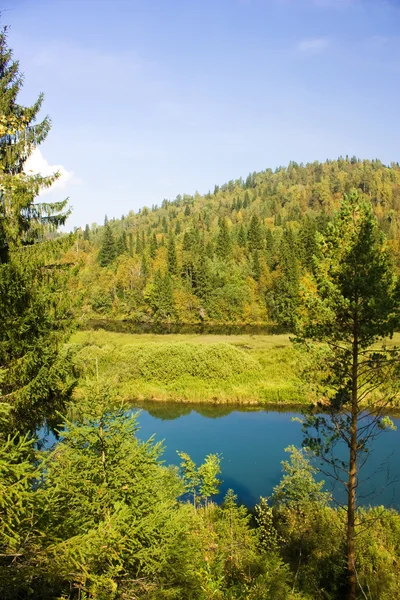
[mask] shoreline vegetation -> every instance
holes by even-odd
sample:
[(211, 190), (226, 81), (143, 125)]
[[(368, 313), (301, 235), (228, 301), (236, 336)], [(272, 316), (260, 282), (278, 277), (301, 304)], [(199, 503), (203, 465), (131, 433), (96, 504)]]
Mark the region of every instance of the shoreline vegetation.
[(75, 367), (79, 375), (79, 382), (74, 394), (77, 399), (84, 394), (86, 383), (98, 375), (112, 384), (118, 400), (132, 402), (149, 400), (163, 402), (173, 402), (193, 404), (233, 404), (262, 406), (271, 405), (299, 405), (307, 403), (306, 390), (297, 375), (299, 356), (292, 346), (288, 335), (259, 335), (137, 334), (118, 333), (98, 330), (75, 332), (68, 346), (72, 352)]
[[(272, 408), (298, 408), (318, 401), (300, 377), (304, 358), (291, 343), (289, 334), (262, 335), (194, 334), (125, 333), (100, 330), (75, 331), (67, 347), (72, 354), (79, 381), (74, 393), (77, 400), (84, 396), (87, 384), (96, 377), (107, 380), (112, 386), (118, 401), (133, 403), (153, 402), (195, 405), (234, 405)], [(390, 343), (398, 345), (400, 341), (400, 334), (396, 334)], [(395, 402), (391, 408), (398, 408)]]

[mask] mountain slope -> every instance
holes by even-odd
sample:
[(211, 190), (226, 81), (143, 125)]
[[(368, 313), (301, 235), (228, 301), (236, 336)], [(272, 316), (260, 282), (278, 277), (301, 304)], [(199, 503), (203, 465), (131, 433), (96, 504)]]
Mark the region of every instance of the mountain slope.
[(104, 316), (119, 318), (123, 317), (142, 322), (160, 321), (190, 323), (202, 321), (220, 323), (278, 323), (290, 327), (301, 278), (312, 266), (312, 257), (316, 249), (315, 235), (317, 231), (323, 231), (344, 194), (355, 188), (361, 196), (372, 202), (379, 224), (388, 237), (398, 263), (400, 204), (400, 166), (396, 163), (386, 167), (379, 160), (340, 159), (303, 165), (290, 163), (288, 167), (251, 174), (244, 180), (230, 181), (205, 195), (179, 196), (173, 201), (164, 200), (161, 207), (153, 206), (108, 222), (106, 218), (104, 227), (92, 226), (78, 232), (79, 240), (75, 253), (78, 263), (73, 284), (81, 293), (84, 314), (89, 317)]

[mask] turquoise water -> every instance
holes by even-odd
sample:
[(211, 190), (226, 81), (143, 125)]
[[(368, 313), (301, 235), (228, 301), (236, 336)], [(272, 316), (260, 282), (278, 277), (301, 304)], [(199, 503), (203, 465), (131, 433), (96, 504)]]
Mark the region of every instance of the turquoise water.
[[(299, 413), (258, 410), (249, 410), (204, 406), (193, 407), (150, 403), (146, 403), (139, 414), (140, 438), (147, 439), (154, 434), (156, 440), (164, 440), (165, 450), (163, 458), (167, 464), (179, 464), (178, 450), (187, 452), (197, 464), (201, 463), (209, 452), (222, 454), (222, 475), (221, 498), (230, 487), (237, 493), (239, 500), (249, 506), (253, 506), (261, 496), (269, 496), (281, 477), (281, 461), (288, 457), (284, 450), (289, 445), (301, 446), (302, 436), (301, 425), (292, 419)], [(358, 492), (360, 504), (369, 505), (383, 504), (400, 508), (400, 418), (393, 418), (398, 430), (383, 432), (373, 445), (372, 451), (361, 473), (361, 481)], [(336, 485), (332, 492), (339, 503), (345, 500), (344, 490)], [(325, 477), (328, 488), (332, 489), (332, 480)]]

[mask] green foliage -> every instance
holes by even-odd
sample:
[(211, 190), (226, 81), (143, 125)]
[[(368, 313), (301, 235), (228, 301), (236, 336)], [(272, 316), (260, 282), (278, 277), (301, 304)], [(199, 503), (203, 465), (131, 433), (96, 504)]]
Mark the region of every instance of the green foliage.
[(10, 425), (16, 426), (21, 430), (34, 432), (45, 420), (54, 418), (54, 411), (62, 408), (64, 401), (69, 395), (74, 383), (69, 370), (70, 361), (68, 353), (59, 350), (68, 337), (71, 320), (69, 295), (65, 293), (65, 281), (61, 281), (62, 273), (56, 280), (56, 274), (48, 274), (44, 266), (38, 271), (38, 264), (30, 265), (25, 263), (19, 264), (15, 262), (0, 265), (0, 365), (2, 369), (2, 376), (0, 382), (0, 396), (11, 404)]
[(185, 493), (190, 495), (193, 500), (193, 504), (195, 508), (203, 502), (207, 506), (212, 496), (218, 494), (219, 488), (221, 481), (217, 478), (221, 471), (220, 465), (221, 459), (219, 455), (215, 454), (209, 454), (205, 459), (204, 463), (198, 467), (186, 452), (177, 452), (182, 461), (180, 466), (185, 488)]
[(175, 239), (172, 233), (169, 237), (168, 244), (168, 272), (172, 275), (176, 275), (178, 272), (178, 267), (176, 251), (175, 243)]
[(253, 214), (251, 218), (250, 224), (247, 236), (248, 242), (248, 246), (249, 250), (264, 250), (264, 238), (262, 228), (259, 219), (257, 215)]
[(167, 272), (163, 277), (159, 269), (155, 274), (153, 282), (149, 284), (146, 290), (146, 295), (148, 299), (149, 305), (156, 320), (164, 320), (173, 315), (174, 309), (174, 302), (172, 292), (172, 284), (170, 275)]
[[(385, 338), (392, 336), (399, 321), (399, 293), (398, 280), (386, 242), (373, 213), (371, 204), (360, 200), (356, 191), (344, 197), (340, 210), (327, 228), (325, 236), (319, 237), (319, 252), (314, 261), (314, 274), (304, 284), (301, 310), (299, 314), (298, 329), (301, 339), (325, 344), (322, 360), (314, 366), (317, 382), (325, 397), (325, 410), (331, 416), (309, 414), (304, 421), (305, 444), (311, 447), (322, 461), (332, 466), (334, 478), (346, 487), (347, 494), (347, 568), (350, 600), (355, 600), (358, 588), (355, 543), (356, 529), (359, 525), (356, 513), (356, 493), (360, 463), (365, 462), (373, 440), (386, 428), (385, 408), (398, 393), (398, 348), (387, 348)], [(336, 447), (339, 440), (344, 441), (349, 453), (345, 459), (337, 454)]]
[[(115, 239), (121, 241), (124, 234), (130, 239), (136, 236), (136, 254), (143, 258), (142, 280), (135, 294), (130, 293), (130, 284), (116, 267), (108, 283), (124, 301), (114, 302), (100, 314), (120, 318), (130, 317), (138, 321), (152, 319), (160, 321), (226, 323), (277, 323), (293, 331), (301, 284), (314, 269), (314, 257), (318, 251), (317, 235), (324, 233), (344, 194), (356, 187), (362, 200), (370, 200), (381, 230), (390, 234), (389, 244), (394, 251), (396, 263), (400, 264), (400, 248), (398, 236), (400, 213), (400, 168), (394, 164), (388, 167), (377, 161), (353, 161), (341, 158), (335, 161), (302, 165), (292, 163), (287, 167), (255, 174), (249, 187), (240, 179), (219, 187), (216, 195), (194, 196), (168, 201), (150, 211), (146, 210), (109, 223)], [(86, 315), (95, 316), (99, 311), (90, 291), (100, 278), (94, 258), (102, 245), (101, 229), (82, 250), (80, 258), (82, 268), (72, 285), (82, 290)], [(171, 273), (172, 296), (180, 298), (172, 314), (158, 315), (151, 310), (148, 296), (142, 292), (153, 281), (157, 270)], [(133, 255), (133, 243), (129, 251)]]
[(117, 255), (117, 248), (115, 240), (109, 223), (107, 223), (104, 228), (103, 238), (101, 247), (99, 253), (98, 258), (100, 266), (106, 267), (113, 263)]
[(0, 382), (0, 400), (11, 404), (10, 427), (32, 432), (46, 417), (51, 418), (56, 408), (61, 407), (71, 388), (67, 377), (68, 361), (61, 365), (59, 353), (71, 323), (71, 296), (67, 294), (65, 271), (60, 264), (60, 259), (71, 243), (70, 235), (58, 240), (50, 240), (49, 235), (65, 222), (69, 212), (64, 210), (66, 202), (48, 204), (34, 202), (39, 192), (53, 183), (57, 176), (26, 175), (23, 170), (24, 164), (35, 148), (46, 138), (50, 125), (47, 116), (40, 124), (35, 122), (42, 105), (42, 95), (30, 108), (19, 105), (17, 101), (23, 82), (23, 78), (7, 44), (6, 28), (0, 31), (0, 370), (2, 374)]
[(18, 575), (12, 567), (20, 555), (26, 552), (30, 553), (32, 548), (31, 541), (35, 537), (35, 533), (32, 529), (36, 521), (34, 512), (35, 498), (32, 488), (32, 481), (40, 475), (40, 470), (32, 464), (33, 448), (33, 440), (19, 434), (4, 434), (11, 407), (3, 402), (0, 406), (0, 559), (0, 594), (4, 599), (4, 591)]
[(232, 241), (231, 240), (230, 233), (228, 228), (227, 221), (225, 218), (220, 219), (219, 230), (216, 243), (216, 253), (219, 258), (226, 260), (230, 258)]
[(93, 366), (98, 358), (100, 372), (112, 382), (118, 395), (126, 400), (150, 398), (165, 401), (191, 402), (216, 404), (241, 403), (304, 404), (307, 400), (304, 387), (298, 376), (300, 366), (296, 350), (291, 348), (288, 336), (200, 336), (168, 335), (120, 334), (99, 331), (76, 333), (73, 338), (74, 343), (70, 347), (81, 383), (74, 393), (80, 395), (85, 376), (95, 377)]
[(62, 430), (62, 439), (49, 458), (44, 486), (47, 506), (46, 514), (47, 558), (51, 565), (54, 587), (65, 593), (72, 587), (84, 590), (93, 598), (121, 598), (125, 595), (144, 597), (155, 587), (162, 590), (165, 583), (179, 585), (180, 574), (186, 560), (187, 546), (187, 527), (184, 510), (179, 510), (176, 499), (182, 488), (175, 472), (160, 465), (159, 460), (162, 449), (159, 443), (139, 442), (136, 437), (137, 428), (136, 415), (122, 410), (110, 410), (110, 393), (97, 385), (89, 390), (87, 400), (76, 407), (74, 422), (66, 421)]
[(322, 491), (324, 486), (325, 481), (315, 482), (314, 475), (318, 472), (317, 468), (312, 465), (305, 449), (298, 449), (293, 446), (289, 446), (284, 450), (290, 453), (290, 461), (282, 461), (282, 467), (284, 475), (279, 484), (274, 488), (272, 498), (272, 504), (277, 507), (288, 506), (293, 509), (309, 503), (317, 503), (321, 505), (328, 505), (331, 499), (331, 495), (327, 492)]
[(0, 235), (0, 262), (7, 262), (11, 259), (9, 253), (23, 245), (30, 244), (42, 238), (45, 233), (57, 229), (68, 217), (70, 211), (64, 211), (67, 202), (49, 203), (34, 203), (35, 198), (41, 189), (51, 186), (59, 174), (46, 177), (39, 175), (26, 175), (23, 170), (24, 164), (37, 145), (43, 142), (50, 129), (50, 121), (47, 116), (40, 124), (35, 122), (42, 106), (43, 95), (40, 95), (35, 103), (29, 107), (22, 106), (17, 102), (23, 83), (23, 77), (19, 69), (19, 63), (13, 59), (12, 52), (7, 43), (7, 28), (0, 30)]

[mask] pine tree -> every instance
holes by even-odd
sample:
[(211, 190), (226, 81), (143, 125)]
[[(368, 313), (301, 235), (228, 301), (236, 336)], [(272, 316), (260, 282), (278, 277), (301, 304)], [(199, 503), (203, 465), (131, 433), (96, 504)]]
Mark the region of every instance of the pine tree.
[(148, 300), (154, 316), (156, 320), (164, 320), (172, 316), (174, 312), (174, 307), (172, 283), (171, 277), (167, 272), (163, 278), (160, 270), (157, 270), (150, 288), (147, 293)]
[(300, 247), (302, 263), (308, 271), (313, 271), (314, 257), (318, 251), (317, 232), (317, 226), (315, 221), (306, 215), (306, 218), (302, 221), (299, 236)]
[(231, 248), (232, 244), (230, 234), (228, 227), (227, 222), (225, 218), (221, 218), (220, 220), (218, 238), (217, 236), (216, 251), (217, 255), (221, 258), (227, 260), (230, 258), (231, 252)]
[(243, 224), (241, 224), (238, 234), (238, 244), (241, 248), (245, 248), (246, 246), (246, 235), (245, 230)]
[(86, 224), (83, 235), (83, 239), (86, 241), (90, 241), (90, 229), (88, 224)]
[(102, 267), (106, 267), (113, 263), (117, 255), (117, 249), (115, 240), (110, 225), (107, 223), (104, 228), (102, 244), (99, 253), (98, 258), (99, 262)]
[(295, 323), (297, 309), (299, 300), (300, 270), (295, 239), (291, 229), (284, 229), (279, 251), (279, 278), (276, 279), (272, 293), (269, 296), (268, 302), (272, 313), (275, 319), (281, 324), (293, 328)]
[(260, 250), (264, 249), (264, 240), (262, 228), (261, 224), (257, 215), (253, 214), (251, 219), (247, 237), (249, 250), (253, 251), (254, 250)]
[(127, 235), (125, 230), (123, 230), (123, 231), (119, 237), (118, 241), (116, 245), (116, 251), (117, 255), (125, 254), (128, 250), (128, 246)]
[(17, 98), (23, 84), (23, 77), (19, 69), (19, 62), (13, 59), (12, 53), (7, 44), (7, 31), (4, 27), (0, 34), (0, 262), (9, 262), (9, 252), (43, 238), (47, 232), (56, 229), (65, 222), (71, 211), (65, 211), (67, 201), (52, 203), (39, 203), (34, 201), (41, 189), (49, 187), (57, 179), (58, 174), (46, 177), (38, 175), (26, 175), (23, 170), (25, 163), (36, 147), (44, 141), (50, 129), (50, 119), (46, 117), (39, 123), (35, 123), (43, 102), (43, 95), (40, 95), (35, 103), (28, 108), (17, 103)]
[(140, 270), (142, 278), (147, 278), (149, 274), (149, 269), (147, 261), (146, 254), (144, 253), (143, 252), (142, 257)]
[(137, 255), (141, 255), (144, 249), (142, 242), (142, 240), (140, 236), (139, 231), (137, 231), (136, 236), (135, 250)]
[(133, 233), (129, 231), (128, 235), (128, 239), (129, 253), (131, 257), (133, 257), (134, 251)]
[(60, 350), (69, 333), (71, 322), (71, 295), (65, 292), (66, 271), (59, 268), (59, 260), (63, 252), (72, 243), (69, 236), (50, 241), (47, 234), (64, 223), (69, 213), (65, 210), (66, 202), (52, 203), (39, 203), (35, 201), (40, 190), (50, 186), (58, 176), (26, 175), (23, 170), (26, 161), (33, 151), (46, 137), (51, 125), (47, 117), (40, 124), (35, 122), (42, 105), (43, 95), (29, 108), (18, 104), (17, 99), (23, 83), (23, 78), (7, 44), (6, 28), (0, 34), (0, 370), (2, 374), (0, 385), (0, 399), (9, 403), (12, 407), (9, 420), (10, 427), (33, 433), (43, 420), (53, 418), (55, 410), (61, 410), (72, 385), (67, 382), (69, 363), (67, 356), (61, 358)]
[[(324, 463), (329, 465), (336, 480), (344, 485), (347, 495), (347, 546), (348, 600), (355, 600), (357, 596), (357, 558), (355, 548), (355, 540), (358, 523), (356, 507), (356, 493), (360, 478), (360, 466), (366, 461), (371, 445), (378, 434), (391, 425), (386, 413), (387, 404), (399, 393), (398, 378), (399, 351), (386, 347), (385, 338), (390, 337), (398, 326), (400, 313), (398, 281), (386, 243), (373, 214), (371, 205), (360, 201), (357, 192), (353, 191), (349, 196), (345, 196), (340, 209), (324, 236), (319, 236), (319, 252), (315, 262), (315, 273), (304, 287), (297, 323), (298, 338), (306, 342), (312, 352), (313, 370), (322, 387), (324, 398), (324, 413), (308, 415), (304, 425), (306, 435), (304, 443), (311, 448)], [(338, 440), (342, 440), (347, 450), (347, 458), (335, 451)], [(314, 349), (310, 341), (316, 342)]]
[(46, 509), (45, 518), (47, 550), (43, 565), (39, 563), (36, 569), (36, 586), (42, 570), (44, 582), (51, 578), (51, 594), (41, 595), (39, 591), (35, 597), (46, 598), (65, 597), (63, 591), (73, 589), (84, 589), (92, 598), (131, 598), (147, 596), (146, 590), (156, 591), (159, 597), (168, 597), (170, 588), (183, 597), (179, 590), (189, 555), (186, 511), (178, 505), (177, 498), (183, 489), (175, 471), (160, 465), (161, 445), (152, 441), (142, 442), (137, 439), (137, 415), (124, 409), (110, 410), (113, 398), (108, 387), (97, 383), (88, 388), (86, 397), (80, 402), (74, 421), (64, 422), (62, 439), (48, 460), (43, 488)]
[(168, 272), (172, 275), (177, 275), (178, 271), (177, 255), (176, 252), (175, 239), (172, 233), (169, 237), (168, 242)]
[(150, 242), (150, 256), (153, 260), (155, 257), (157, 252), (158, 246), (156, 234), (154, 231)]
[(252, 271), (253, 277), (257, 282), (260, 281), (261, 275), (261, 267), (260, 262), (259, 251), (255, 250), (252, 255), (253, 260)]

